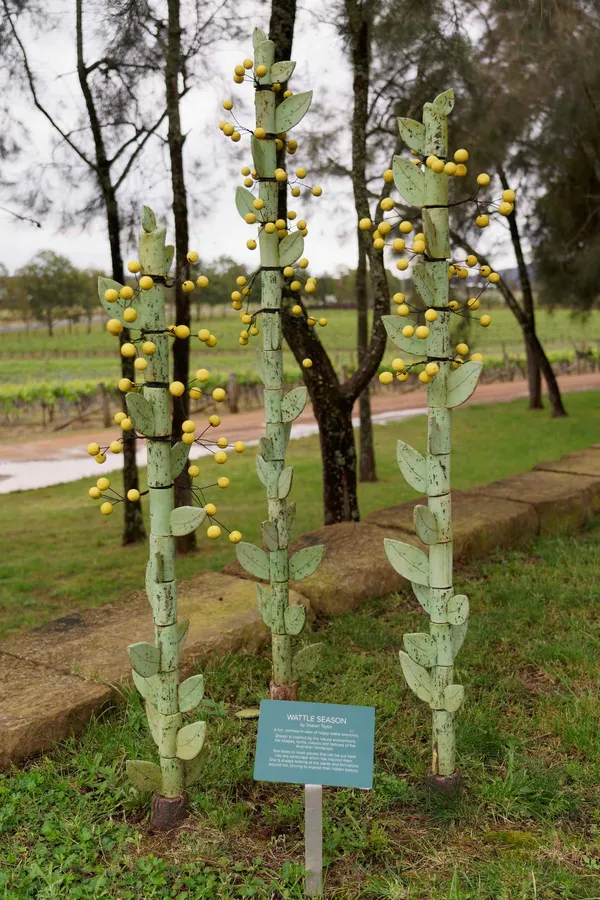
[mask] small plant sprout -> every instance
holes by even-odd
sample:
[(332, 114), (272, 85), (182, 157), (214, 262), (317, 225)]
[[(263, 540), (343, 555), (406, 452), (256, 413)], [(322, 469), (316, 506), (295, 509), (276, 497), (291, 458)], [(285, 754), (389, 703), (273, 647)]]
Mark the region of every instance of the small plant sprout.
[[(150, 517), (149, 559), (146, 570), (146, 590), (152, 610), (154, 625), (154, 642), (137, 642), (128, 647), (135, 685), (145, 701), (148, 725), (158, 750), (159, 764), (141, 760), (128, 760), (127, 773), (133, 786), (140, 791), (153, 791), (151, 823), (155, 829), (169, 829), (185, 814), (186, 791), (200, 780), (205, 747), (206, 722), (199, 720), (184, 721), (184, 716), (197, 708), (204, 697), (204, 679), (201, 673), (179, 682), (179, 658), (185, 644), (189, 621), (177, 621), (177, 587), (174, 564), (174, 537), (190, 533), (207, 521), (207, 537), (217, 540), (226, 529), (218, 517), (218, 506), (204, 496), (211, 487), (218, 491), (229, 486), (229, 478), (216, 475), (228, 458), (226, 438), (209, 438), (221, 420), (213, 413), (198, 434), (194, 420), (184, 421), (181, 435), (171, 435), (171, 403), (177, 403), (186, 390), (197, 399), (211, 377), (206, 369), (199, 369), (189, 386), (169, 379), (169, 341), (188, 338), (189, 328), (165, 324), (165, 290), (174, 283), (168, 276), (173, 257), (173, 246), (165, 246), (166, 228), (157, 226), (153, 211), (143, 208), (138, 260), (130, 262), (127, 269), (137, 278), (136, 287), (122, 286), (109, 279), (99, 278), (99, 299), (111, 317), (108, 331), (118, 335), (118, 324), (131, 320), (140, 335), (130, 344), (124, 344), (121, 351), (135, 358), (135, 369), (144, 379), (139, 385), (123, 378), (118, 386), (126, 395), (127, 414), (120, 412), (115, 415), (116, 424), (147, 442), (148, 468), (148, 490)], [(100, 502), (100, 512), (107, 517), (119, 502), (137, 502), (141, 495), (136, 489), (123, 498), (112, 488), (109, 479), (101, 476), (88, 492), (92, 499)], [(216, 470), (208, 484), (200, 486), (196, 480), (202, 467), (188, 460), (192, 445), (199, 445), (207, 455), (212, 453)], [(174, 508), (174, 480), (187, 465), (192, 481), (189, 506)], [(94, 442), (87, 447), (87, 452), (103, 463), (107, 453), (121, 453), (122, 441), (114, 440), (105, 448)], [(212, 389), (212, 399), (216, 405), (226, 397), (222, 388)], [(229, 538), (235, 545), (243, 537), (238, 531), (229, 531)], [(200, 332), (199, 340), (210, 347), (209, 333)], [(244, 452), (244, 442), (233, 443), (234, 452)], [(195, 264), (199, 255), (190, 250), (187, 260)]]
[[(272, 633), (272, 662), (271, 699), (297, 700), (299, 678), (310, 673), (317, 664), (321, 647), (315, 643), (292, 655), (292, 638), (303, 630), (306, 620), (306, 607), (289, 604), (289, 581), (306, 578), (317, 569), (323, 554), (323, 546), (305, 548), (288, 558), (288, 546), (295, 519), (295, 504), (285, 502), (292, 488), (293, 469), (284, 463), (293, 420), (303, 412), (308, 394), (305, 386), (283, 393), (282, 315), (306, 316), (309, 326), (326, 326), (327, 320), (308, 316), (301, 294), (312, 295), (317, 289), (317, 279), (303, 275), (310, 262), (302, 257), (308, 224), (293, 210), (287, 210), (287, 219), (279, 218), (279, 192), (288, 191), (296, 198), (304, 189), (320, 197), (321, 187), (305, 185), (306, 169), (296, 165), (291, 172), (277, 166), (277, 152), (285, 147), (288, 154), (295, 152), (298, 144), (287, 136), (311, 106), (312, 92), (294, 94), (286, 90), (280, 103), (277, 98), (281, 82), (288, 82), (296, 63), (288, 61), (274, 62), (275, 46), (260, 29), (253, 30), (254, 58), (235, 68), (234, 82), (250, 81), (254, 86), (256, 123), (253, 129), (222, 122), (221, 131), (233, 138), (234, 133), (250, 135), (253, 165), (243, 167), (244, 186), (236, 190), (236, 205), (239, 213), (249, 226), (258, 226), (258, 235), (247, 240), (248, 250), (260, 249), (260, 266), (248, 279), (241, 275), (231, 296), (234, 308), (240, 312), (243, 327), (238, 340), (243, 347), (262, 332), (262, 349), (256, 353), (259, 374), (264, 385), (266, 436), (260, 439), (256, 471), (267, 492), (268, 517), (261, 525), (265, 549), (240, 541), (236, 547), (239, 563), (252, 575), (269, 583), (269, 587), (257, 584), (259, 612)], [(282, 306), (283, 283), (297, 296), (290, 309)], [(249, 307), (255, 290), (260, 294), (260, 308), (252, 313)], [(305, 359), (302, 366), (309, 368), (313, 361)], [(260, 315), (261, 327), (256, 324)]]
[[(479, 265), (475, 255), (457, 262), (450, 260), (448, 179), (465, 177), (469, 151), (459, 148), (449, 161), (447, 118), (454, 105), (454, 92), (449, 90), (424, 106), (423, 122), (399, 118), (399, 134), (414, 154), (412, 161), (395, 155), (392, 169), (384, 173), (384, 181), (392, 178), (405, 203), (421, 209), (422, 232), (413, 234), (413, 224), (398, 215), (385, 219), (377, 226), (377, 249), (382, 250), (395, 229), (402, 237), (391, 238), (393, 250), (409, 254), (397, 268), (404, 269), (413, 261), (412, 278), (423, 307), (413, 308), (402, 293), (394, 294), (397, 315), (383, 317), (390, 340), (413, 361), (398, 357), (379, 377), (383, 384), (406, 380), (410, 371), (417, 370), (419, 383), (427, 385), (428, 419), (428, 440), (426, 457), (399, 440), (396, 454), (401, 471), (412, 488), (427, 494), (427, 506), (417, 505), (414, 511), (415, 530), (420, 540), (430, 548), (428, 554), (408, 543), (385, 539), (386, 554), (394, 569), (412, 583), (414, 593), (430, 619), (430, 634), (406, 634), (400, 657), (406, 681), (415, 694), (430, 705), (433, 719), (432, 784), (449, 793), (456, 790), (460, 781), (456, 761), (454, 715), (463, 702), (464, 688), (454, 682), (454, 660), (465, 638), (469, 608), (467, 596), (455, 595), (452, 585), (452, 536), (450, 484), (451, 410), (466, 401), (476, 389), (484, 358), (478, 353), (470, 354), (466, 343), (451, 347), (450, 315), (471, 315), (479, 309), (481, 294), (500, 277), (487, 266), (478, 268), (484, 283), (464, 305), (449, 298), (449, 285), (454, 278), (465, 279)], [(490, 183), (484, 172), (478, 179), (477, 194), (460, 202), (476, 202), (479, 215), (487, 215), (493, 204), (482, 205), (478, 193)], [(501, 216), (509, 213), (506, 199), (497, 207)], [(486, 314), (479, 317), (480, 326), (487, 327), (492, 319)], [(384, 210), (392, 210), (394, 203), (390, 200)]]

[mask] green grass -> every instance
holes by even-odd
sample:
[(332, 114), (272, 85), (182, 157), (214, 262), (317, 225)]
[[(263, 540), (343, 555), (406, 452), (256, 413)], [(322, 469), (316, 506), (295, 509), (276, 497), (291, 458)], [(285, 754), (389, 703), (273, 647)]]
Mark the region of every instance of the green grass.
[[(315, 681), (302, 686), (303, 699), (376, 706), (375, 778), (372, 792), (327, 788), (324, 793), (324, 849), (327, 897), (339, 900), (598, 900), (600, 893), (600, 817), (598, 801), (600, 723), (597, 670), (600, 624), (597, 614), (597, 573), (600, 566), (600, 526), (599, 522), (582, 536), (539, 539), (531, 549), (499, 556), (458, 575), (456, 587), (471, 596), (471, 628), (458, 660), (457, 679), (465, 684), (467, 700), (458, 717), (458, 748), (465, 790), (454, 801), (431, 793), (423, 785), (429, 758), (430, 711), (406, 689), (396, 655), (404, 632), (422, 629), (426, 622), (414, 599), (387, 597), (315, 629), (304, 641), (322, 640), (325, 655)], [(9, 900), (104, 898), (138, 898), (302, 900), (303, 792), (299, 786), (254, 783), (252, 775), (256, 722), (235, 720), (233, 711), (261, 700), (269, 674), (268, 656), (237, 655), (213, 661), (205, 670), (210, 705), (200, 713), (209, 721), (209, 752), (202, 786), (191, 795), (191, 816), (180, 832), (154, 837), (147, 832), (148, 797), (137, 795), (127, 785), (123, 763), (128, 756), (153, 759), (154, 752), (137, 695), (127, 690), (126, 701), (91, 724), (79, 739), (71, 739), (52, 755), (0, 778), (0, 886)]]
[[(69, 334), (65, 327), (57, 328), (55, 337), (51, 338), (43, 331), (0, 333), (0, 382), (12, 383), (34, 379), (116, 379), (120, 371), (115, 339), (108, 335), (102, 323), (94, 323), (91, 334), (87, 334), (86, 325), (75, 326), (75, 333)], [(252, 347), (240, 348), (237, 343), (241, 326), (238, 315), (202, 319), (202, 327), (207, 327), (217, 335), (219, 342), (214, 350), (208, 350), (196, 341), (192, 343), (192, 367), (207, 365), (216, 372), (227, 375), (231, 372), (249, 372), (254, 370)], [(553, 311), (541, 310), (537, 312), (538, 333), (548, 352), (573, 349), (573, 342), (592, 344), (600, 340), (600, 310), (592, 311), (587, 317), (576, 315), (566, 308)], [(468, 338), (473, 350), (489, 354), (501, 354), (503, 343), (509, 353), (523, 352), (520, 328), (511, 312), (502, 306), (492, 309), (493, 324), (489, 329), (480, 329), (474, 322)], [(328, 350), (332, 353), (336, 366), (356, 364), (356, 313), (352, 310), (326, 309), (324, 313), (330, 323), (319, 334)], [(286, 347), (286, 364), (290, 367), (296, 366), (291, 353)], [(36, 354), (40, 358), (28, 358), (27, 354)], [(65, 357), (61, 353), (78, 354)], [(394, 352), (391, 344), (388, 355)]]
[[(87, 498), (87, 488), (95, 482), (88, 480), (4, 496), (0, 505), (0, 531), (10, 537), (0, 559), (0, 637), (24, 627), (35, 626), (75, 609), (95, 606), (113, 600), (143, 585), (147, 546), (120, 547), (120, 507), (108, 520), (99, 514), (97, 504)], [(491, 406), (469, 406), (457, 411), (454, 417), (453, 486), (458, 489), (489, 482), (530, 468), (537, 462), (588, 446), (598, 440), (597, 415), (600, 394), (595, 391), (565, 395), (570, 418), (553, 420), (546, 414), (527, 411), (525, 400)], [(361, 515), (416, 496), (400, 475), (395, 460), (395, 442), (399, 438), (424, 451), (427, 425), (421, 416), (404, 422), (374, 427), (379, 482), (359, 486)], [(239, 528), (248, 541), (260, 541), (260, 522), (265, 510), (264, 490), (255, 473), (254, 449), (249, 448), (243, 456), (234, 456), (226, 466), (232, 485), (226, 492), (215, 488), (208, 495), (218, 506), (218, 517), (230, 528)], [(297, 535), (322, 525), (322, 477), (318, 437), (290, 442), (287, 462), (295, 467), (295, 487), (291, 496), (298, 501)], [(187, 579), (203, 568), (218, 569), (235, 557), (232, 546), (223, 539), (210, 543), (200, 530), (197, 553), (178, 559), (178, 578)], [(217, 467), (210, 459), (200, 463), (203, 483), (213, 483)], [(112, 477), (114, 487), (120, 490), (120, 475)]]

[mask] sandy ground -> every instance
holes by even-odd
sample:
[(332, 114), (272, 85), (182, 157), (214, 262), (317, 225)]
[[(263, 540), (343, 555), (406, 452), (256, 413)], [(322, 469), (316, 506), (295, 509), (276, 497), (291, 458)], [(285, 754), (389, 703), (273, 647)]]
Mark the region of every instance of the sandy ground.
[[(72, 426), (67, 430), (38, 439), (27, 439), (22, 435), (16, 441), (9, 431), (0, 436), (0, 460), (21, 462), (59, 459), (76, 455), (84, 455), (87, 444), (95, 440), (104, 445), (123, 433), (117, 426), (107, 429), (89, 424), (83, 427)], [(233, 415), (223, 412), (219, 434), (228, 436), (229, 440), (257, 440), (264, 432), (264, 415), (262, 410), (258, 409)], [(372, 397), (372, 411), (375, 416), (397, 411), (423, 408), (426, 404), (425, 392), (418, 389), (404, 394), (382, 393)], [(527, 384), (525, 380), (480, 385), (468, 403), (485, 403), (508, 402), (519, 397), (527, 396)], [(558, 379), (562, 392), (590, 390), (600, 390), (600, 373), (587, 373), (580, 375), (563, 376)], [(297, 425), (314, 425), (315, 420), (311, 408), (307, 409), (297, 421)], [(358, 416), (358, 407), (353, 413)]]

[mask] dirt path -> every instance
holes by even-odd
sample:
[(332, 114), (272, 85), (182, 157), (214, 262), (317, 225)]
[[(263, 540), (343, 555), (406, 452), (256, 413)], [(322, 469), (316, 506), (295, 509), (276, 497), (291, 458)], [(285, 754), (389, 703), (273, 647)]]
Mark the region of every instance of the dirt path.
[[(60, 459), (58, 458), (85, 456), (85, 448), (92, 440), (107, 445), (110, 440), (121, 435), (121, 430), (117, 426), (107, 429), (85, 426), (36, 440), (7, 441), (0, 438), (0, 460), (21, 462)], [(226, 436), (231, 440), (257, 440), (264, 432), (264, 415), (261, 409), (232, 415), (224, 413), (219, 433)], [(424, 391), (417, 389), (403, 394), (381, 393), (372, 397), (372, 413), (378, 415), (413, 409), (422, 409), (426, 403)], [(516, 380), (511, 382), (500, 382), (480, 385), (470, 403), (489, 403), (506, 402), (527, 395), (527, 384), (525, 380)], [(563, 376), (558, 379), (561, 390), (565, 393), (586, 390), (600, 390), (600, 373), (588, 373), (580, 375)], [(308, 408), (296, 422), (301, 425), (315, 425), (312, 409)], [(359, 414), (356, 406), (355, 415)]]

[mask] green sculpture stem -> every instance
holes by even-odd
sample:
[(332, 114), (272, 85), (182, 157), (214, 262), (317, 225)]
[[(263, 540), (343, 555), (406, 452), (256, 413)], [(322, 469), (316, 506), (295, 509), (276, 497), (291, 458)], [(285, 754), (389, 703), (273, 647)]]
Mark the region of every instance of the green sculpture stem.
[[(269, 474), (267, 482), (268, 518), (279, 536), (278, 549), (270, 551), (270, 582), (273, 605), (272, 644), (273, 683), (271, 687), (271, 696), (292, 699), (297, 695), (297, 685), (293, 686), (291, 637), (285, 633), (284, 614), (289, 602), (289, 572), (286, 515), (287, 501), (278, 498), (278, 480), (285, 467), (286, 427), (282, 417), (282, 404), (284, 387), (281, 312), (274, 312), (262, 315), (263, 365), (269, 377), (264, 389), (266, 436), (271, 446), (270, 458), (266, 463)], [(280, 309), (282, 298), (282, 274), (279, 261), (279, 238), (276, 231), (270, 234), (262, 227), (259, 235), (262, 293), (262, 307)], [(267, 137), (262, 140), (265, 177), (273, 178), (277, 164), (275, 137), (276, 96), (272, 90), (256, 90), (255, 95), (256, 126), (264, 129)], [(262, 180), (259, 186), (259, 196), (264, 202), (261, 219), (274, 223), (278, 217), (278, 200), (280, 187), (279, 182)], [(270, 69), (274, 61), (274, 45), (268, 40), (258, 45), (255, 54), (255, 65), (265, 64), (268, 74), (259, 80), (260, 84), (271, 85)]]

